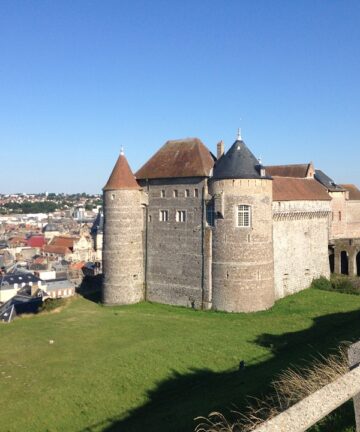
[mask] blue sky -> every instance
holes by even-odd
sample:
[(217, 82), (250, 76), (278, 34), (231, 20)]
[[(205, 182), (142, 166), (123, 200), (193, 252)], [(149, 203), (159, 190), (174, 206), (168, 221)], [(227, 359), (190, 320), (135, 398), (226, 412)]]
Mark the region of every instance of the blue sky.
[(360, 4), (358, 0), (285, 0), (198, 0), (34, 1), (0, 0), (0, 192), (100, 192), (117, 158), (122, 144), (134, 172), (167, 140), (197, 136), (214, 152), (217, 141), (223, 139), (227, 148), (233, 143), (239, 125), (248, 147), (267, 164), (298, 163), (312, 161), (337, 181), (360, 184)]

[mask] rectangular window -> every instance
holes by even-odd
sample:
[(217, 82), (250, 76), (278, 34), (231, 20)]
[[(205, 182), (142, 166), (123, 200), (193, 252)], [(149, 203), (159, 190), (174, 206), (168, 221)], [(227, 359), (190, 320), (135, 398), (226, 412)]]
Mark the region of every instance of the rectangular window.
[(177, 198), (178, 196), (178, 190), (174, 190), (173, 193), (173, 197)]
[(209, 226), (214, 226), (215, 216), (214, 202), (213, 200), (209, 202), (208, 202), (206, 206), (206, 221)]
[(194, 189), (194, 197), (197, 198), (198, 198), (199, 195), (198, 190), (199, 189)]
[(169, 220), (169, 214), (168, 210), (160, 210), (159, 216), (159, 220), (163, 222), (165, 222)]
[(186, 211), (182, 210), (178, 210), (176, 213), (176, 221), (179, 222), (185, 222), (186, 220)]
[(190, 191), (191, 190), (187, 189), (185, 191), (185, 197), (190, 197)]
[(237, 226), (240, 227), (250, 227), (251, 221), (251, 210), (250, 206), (246, 205), (239, 205), (237, 209)]
[(339, 221), (341, 221), (341, 211), (339, 211)]
[(164, 198), (165, 196), (165, 190), (161, 190), (161, 197)]

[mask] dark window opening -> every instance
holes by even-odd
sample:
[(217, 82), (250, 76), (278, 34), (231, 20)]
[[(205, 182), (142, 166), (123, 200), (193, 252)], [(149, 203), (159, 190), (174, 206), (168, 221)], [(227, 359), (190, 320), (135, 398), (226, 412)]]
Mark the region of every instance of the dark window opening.
[(360, 252), (359, 252), (356, 257), (357, 274), (357, 276), (360, 276)]
[(214, 226), (215, 224), (215, 213), (214, 202), (213, 200), (206, 204), (206, 221), (209, 226)]
[(348, 255), (346, 251), (342, 251), (341, 254), (341, 274), (349, 275)]

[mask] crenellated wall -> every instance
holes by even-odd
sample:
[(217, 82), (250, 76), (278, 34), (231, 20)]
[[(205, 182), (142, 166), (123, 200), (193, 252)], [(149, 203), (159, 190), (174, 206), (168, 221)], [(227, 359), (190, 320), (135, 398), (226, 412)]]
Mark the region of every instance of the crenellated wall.
[(275, 297), (278, 299), (302, 290), (309, 287), (313, 279), (321, 276), (330, 277), (330, 272), (328, 254), (328, 227), (331, 210), (330, 201), (278, 201), (272, 203), (273, 215), (274, 266)]

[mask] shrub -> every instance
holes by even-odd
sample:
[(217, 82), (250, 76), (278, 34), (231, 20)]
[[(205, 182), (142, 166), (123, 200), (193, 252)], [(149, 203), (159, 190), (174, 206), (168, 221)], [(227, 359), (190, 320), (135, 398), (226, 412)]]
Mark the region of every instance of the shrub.
[(313, 288), (321, 290), (332, 290), (332, 283), (328, 279), (323, 276), (319, 277), (321, 278), (315, 279), (314, 279), (311, 285), (311, 288)]
[(360, 294), (360, 282), (358, 278), (354, 277), (350, 277), (346, 275), (334, 274), (331, 277), (331, 283), (334, 291), (351, 294)]
[(39, 312), (48, 311), (46, 312), (52, 311), (56, 309), (65, 305), (66, 303), (66, 299), (61, 298), (55, 299), (47, 298), (43, 303), (41, 307), (40, 305)]
[(326, 279), (325, 277), (321, 277), (312, 281), (311, 288), (335, 292), (360, 295), (360, 278), (339, 274), (332, 274), (330, 280)]

